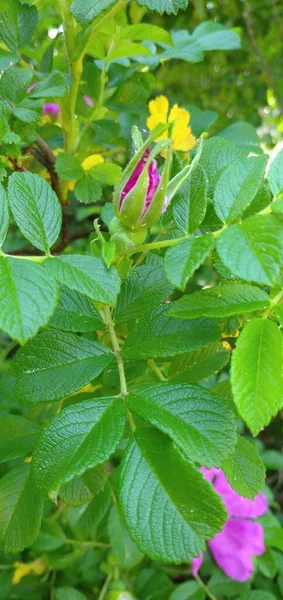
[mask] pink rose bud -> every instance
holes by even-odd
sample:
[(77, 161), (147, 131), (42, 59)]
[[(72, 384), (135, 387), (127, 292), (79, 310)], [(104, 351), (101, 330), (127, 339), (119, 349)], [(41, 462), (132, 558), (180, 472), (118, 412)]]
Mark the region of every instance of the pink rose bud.
[(43, 113), (44, 115), (48, 115), (55, 119), (60, 113), (60, 108), (58, 104), (56, 103), (45, 103), (43, 107)]

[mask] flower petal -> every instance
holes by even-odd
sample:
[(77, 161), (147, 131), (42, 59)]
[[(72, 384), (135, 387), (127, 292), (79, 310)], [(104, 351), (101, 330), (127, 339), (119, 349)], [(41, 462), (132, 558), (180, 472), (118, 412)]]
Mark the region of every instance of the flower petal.
[(91, 155), (85, 159), (83, 161), (81, 165), (84, 170), (88, 170), (97, 165), (104, 163), (104, 159), (102, 155), (98, 154), (95, 154)]
[[(155, 126), (161, 123), (167, 123), (167, 118), (169, 107), (168, 99), (164, 96), (159, 96), (149, 102), (148, 106), (150, 114), (146, 122), (147, 126), (149, 130), (153, 130)], [(166, 139), (168, 136), (168, 132), (166, 131), (157, 139)]]
[(263, 529), (261, 525), (244, 519), (229, 519), (223, 528), (222, 532), (216, 535), (213, 540), (207, 543), (216, 562), (226, 575), (238, 581), (245, 581), (250, 578), (254, 568), (252, 557), (260, 555), (265, 552)]
[(192, 558), (191, 562), (192, 564), (192, 569), (191, 567), (192, 575), (195, 576), (196, 576), (198, 572), (203, 561), (203, 553), (202, 551), (200, 556), (196, 558)]
[(45, 103), (43, 106), (43, 114), (46, 115), (50, 115), (54, 117), (57, 117), (60, 113), (60, 108), (58, 103)]

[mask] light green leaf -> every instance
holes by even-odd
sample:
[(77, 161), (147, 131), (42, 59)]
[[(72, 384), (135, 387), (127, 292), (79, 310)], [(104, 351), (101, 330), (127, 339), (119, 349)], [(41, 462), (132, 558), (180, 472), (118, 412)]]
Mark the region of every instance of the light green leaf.
[(117, 305), (115, 313), (115, 322), (125, 322), (131, 319), (135, 319), (139, 318), (143, 315), (149, 313), (168, 297), (172, 293), (173, 288), (166, 278), (161, 261), (157, 264), (145, 265), (135, 268), (129, 276), (123, 283), (121, 287), (121, 291), (118, 297)]
[(91, 178), (92, 177), (85, 176), (76, 183), (74, 190), (74, 192), (78, 200), (83, 203), (88, 204), (94, 203), (100, 199), (102, 194), (102, 190), (100, 184), (96, 181)]
[(18, 351), (14, 363), (14, 367), (17, 378), (15, 390), (16, 398), (25, 403), (47, 402), (60, 399), (80, 389), (98, 376), (112, 361), (113, 356), (108, 348), (98, 343), (73, 334), (57, 332), (44, 332), (37, 336)]
[(250, 591), (243, 595), (238, 599), (236, 600), (276, 600), (276, 597), (272, 594), (266, 591), (254, 590), (256, 591)]
[(54, 590), (55, 592), (55, 600), (87, 600), (86, 596), (81, 592), (73, 588), (64, 586), (65, 587), (59, 587)]
[(256, 156), (234, 160), (224, 171), (221, 175), (216, 185), (213, 200), (216, 212), (219, 217), (222, 221), (227, 223), (231, 222), (242, 215), (246, 208), (250, 205), (258, 190), (262, 182), (267, 162), (267, 155), (254, 157)]
[(262, 154), (262, 149), (260, 145), (260, 140), (255, 127), (253, 127), (250, 123), (239, 121), (230, 125), (220, 132), (218, 135), (234, 143), (239, 149), (249, 153)]
[(66, 153), (60, 153), (56, 159), (55, 166), (56, 171), (59, 177), (64, 180), (69, 181), (80, 179), (84, 177), (84, 171), (82, 167), (72, 154)]
[(36, 99), (24, 98), (19, 104), (12, 109), (13, 114), (21, 121), (29, 123), (36, 123), (41, 119), (42, 113), (43, 104), (41, 99)]
[(256, 446), (242, 436), (238, 436), (237, 444), (232, 455), (224, 460), (221, 467), (232, 488), (240, 495), (254, 501), (255, 496), (260, 492), (265, 480), (265, 467), (258, 453)]
[(123, 458), (121, 474), (119, 503), (130, 533), (140, 549), (154, 559), (178, 563), (187, 562), (190, 557), (198, 556), (204, 547), (204, 542), (213, 537), (221, 528), (225, 521), (226, 515), (224, 507), (219, 497), (197, 469), (181, 455), (173, 443), (161, 432), (151, 429), (141, 429), (132, 436)]
[(229, 351), (220, 343), (210, 344), (199, 350), (189, 352), (175, 358), (171, 364), (169, 371), (169, 379), (172, 381), (183, 381), (192, 382), (199, 381), (220, 370), (229, 361)]
[(54, 279), (48, 275), (41, 265), (35, 263), (27, 260), (23, 260), (10, 257), (5, 258), (0, 256), (0, 278), (1, 282), (0, 303), (0, 328), (21, 343), (35, 335), (40, 327), (46, 324), (54, 311), (58, 300), (59, 291), (58, 286)]
[(207, 201), (206, 193), (207, 191), (207, 179), (203, 169), (200, 165), (192, 174), (184, 185), (175, 196), (172, 202), (172, 212), (174, 221), (177, 227), (185, 234), (194, 232), (199, 226), (203, 220), (206, 211)]
[(209, 234), (199, 236), (193, 236), (188, 239), (185, 239), (171, 248), (167, 250), (164, 263), (164, 267), (168, 278), (174, 286), (182, 290), (184, 290), (188, 281), (192, 276), (194, 272), (198, 269), (208, 255), (213, 250), (215, 242), (213, 235)]
[(197, 39), (203, 50), (207, 51), (210, 50), (231, 50), (240, 48), (240, 39), (239, 35), (235, 32), (226, 28), (222, 25), (213, 21), (207, 21), (200, 23), (196, 28), (193, 33), (193, 38)]
[(64, 74), (57, 70), (54, 70), (51, 74), (41, 81), (37, 82), (36, 85), (30, 94), (30, 97), (35, 98), (41, 98), (62, 97), (65, 93), (66, 86), (65, 85), (65, 79)]
[(220, 331), (215, 320), (211, 319), (202, 319), (187, 321), (171, 318), (167, 315), (168, 309), (168, 305), (163, 305), (154, 310), (151, 314), (143, 317), (132, 331), (123, 346), (122, 352), (125, 358), (129, 359), (166, 357), (184, 353), (192, 350), (196, 350), (210, 343), (218, 340), (220, 336)]
[(283, 305), (275, 305), (273, 309), (281, 326), (282, 328), (283, 326)]
[(105, 185), (109, 185), (111, 186), (115, 185), (121, 180), (122, 170), (120, 166), (114, 163), (109, 162), (105, 162), (91, 168), (88, 172), (94, 179), (100, 182)]
[(9, 414), (2, 414), (0, 421), (0, 462), (5, 462), (12, 459), (27, 455), (32, 449), (36, 438), (41, 428), (35, 423), (19, 415)]
[(71, 289), (84, 294), (94, 300), (113, 306), (115, 305), (120, 286), (120, 278), (115, 268), (107, 268), (102, 260), (91, 256), (77, 255), (67, 255), (65, 256), (48, 258), (45, 262), (44, 265), (60, 283)]
[(180, 10), (185, 10), (188, 5), (188, 0), (137, 0), (140, 6), (144, 6), (150, 10), (154, 10), (162, 14), (165, 12), (167, 14), (176, 14)]
[(11, 470), (0, 479), (0, 512), (1, 516), (0, 525), (0, 548), (5, 553), (16, 553), (23, 550), (33, 542), (39, 531), (42, 516), (43, 506), (43, 498), (39, 493), (31, 475), (30, 465), (22, 465)]
[(283, 150), (282, 148), (275, 157), (271, 163), (268, 175), (268, 179), (273, 195), (276, 196), (280, 194), (283, 190)]
[(129, 535), (127, 530), (124, 525), (117, 504), (113, 504), (109, 517), (108, 530), (112, 549), (120, 567), (128, 571), (134, 567), (144, 558), (144, 554), (140, 552), (135, 543)]
[(14, 53), (10, 52), (2, 48), (0, 50), (0, 67), (1, 71), (5, 71), (20, 60), (20, 56)]
[(53, 498), (58, 492), (60, 485), (70, 481), (74, 476), (82, 474), (86, 470), (103, 462), (112, 454), (123, 436), (125, 424), (125, 412), (123, 401), (118, 397), (108, 398), (96, 398), (92, 400), (87, 400), (75, 405), (63, 409), (40, 434), (35, 447), (32, 464), (35, 480), (42, 493)]
[(126, 39), (143, 41), (146, 40), (152, 41), (158, 44), (158, 43), (172, 45), (172, 39), (170, 33), (161, 27), (154, 25), (151, 23), (138, 23), (136, 24), (130, 25), (123, 27), (119, 36), (120, 39)]
[(235, 275), (240, 278), (262, 284), (271, 285), (275, 282), (279, 272), (283, 254), (283, 226), (276, 218), (271, 215), (258, 215), (249, 218), (239, 224), (235, 224), (225, 229), (217, 241), (217, 250), (223, 263)]
[(169, 600), (205, 600), (205, 594), (204, 590), (200, 587), (198, 583), (194, 581), (187, 581), (177, 586), (171, 595), (170, 594)]
[(2, 185), (0, 183), (0, 249), (6, 237), (7, 232), (9, 227), (9, 212), (7, 196), (6, 191)]
[(98, 312), (94, 307), (90, 299), (84, 295), (79, 293), (62, 285), (61, 289), (59, 302), (55, 311), (48, 324), (55, 329), (73, 332), (83, 332), (94, 331), (98, 329), (103, 329), (104, 325)]
[(8, 183), (8, 199), (15, 220), (24, 237), (30, 241), (30, 243), (40, 250), (47, 252), (53, 245), (57, 239), (61, 230), (62, 214), (60, 203), (55, 193), (46, 181), (42, 178), (35, 174), (14, 172), (10, 177)]
[(15, 67), (11, 67), (4, 72), (1, 78), (0, 83), (0, 93), (1, 99), (5, 100), (11, 104), (18, 103), (26, 95), (26, 91), (28, 86), (31, 82), (33, 76), (32, 72), (28, 69), (19, 68)]
[(89, 23), (101, 12), (106, 9), (113, 4), (115, 0), (74, 0), (71, 5), (70, 12), (74, 16), (76, 20), (83, 24)]
[(203, 289), (182, 297), (174, 303), (168, 314), (178, 318), (187, 319), (194, 319), (202, 316), (213, 317), (221, 317), (233, 315), (233, 314), (264, 310), (269, 305), (270, 301), (268, 294), (264, 290), (248, 284), (234, 283), (224, 283), (214, 287)]
[(202, 49), (200, 45), (197, 40), (193, 39), (187, 31), (182, 30), (179, 32), (172, 32), (173, 46), (165, 50), (159, 57), (163, 60), (169, 60), (176, 59), (194, 63), (201, 61), (203, 58), (203, 54)]
[(10, 0), (3, 3), (3, 9), (1, 6), (1, 37), (10, 50), (15, 51), (20, 48), (22, 48), (31, 41), (32, 34), (37, 24), (38, 18), (38, 13), (36, 7), (16, 0)]
[(232, 358), (231, 379), (234, 401), (241, 416), (253, 434), (257, 435), (264, 426), (268, 425), (271, 419), (283, 405), (282, 394), (283, 390), (282, 381), (282, 344), (281, 333), (274, 322), (264, 319), (256, 318), (246, 324), (238, 339)]
[(137, 56), (142, 56), (153, 55), (149, 48), (140, 43), (130, 42), (132, 43), (126, 43), (124, 42), (115, 47), (110, 53), (107, 58), (107, 62), (118, 60), (122, 58), (129, 58)]
[(59, 494), (61, 499), (69, 506), (80, 506), (90, 501), (94, 496), (104, 489), (106, 483), (108, 478), (108, 474), (104, 465), (100, 464), (92, 468), (88, 469), (80, 476), (76, 476), (71, 480), (62, 486), (60, 488)]
[(227, 457), (234, 449), (236, 442), (236, 423), (234, 415), (228, 404), (220, 397), (197, 385), (182, 383), (161, 383), (150, 385), (143, 385), (130, 393), (128, 403), (130, 410), (170, 436), (190, 460), (209, 467), (214, 466), (220, 466), (223, 459)]
[(227, 140), (218, 137), (214, 137), (204, 142), (199, 164), (203, 167), (208, 179), (210, 188), (214, 187), (221, 174), (229, 164), (238, 158), (245, 156), (234, 144)]

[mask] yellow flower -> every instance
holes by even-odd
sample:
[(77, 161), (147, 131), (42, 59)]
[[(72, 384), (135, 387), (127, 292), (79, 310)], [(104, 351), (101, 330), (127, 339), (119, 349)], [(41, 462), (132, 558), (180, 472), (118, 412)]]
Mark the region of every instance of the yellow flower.
[[(170, 123), (174, 121), (174, 123), (171, 136), (173, 141), (173, 149), (187, 152), (193, 148), (196, 143), (196, 139), (193, 135), (191, 129), (188, 125), (190, 120), (190, 114), (186, 109), (180, 108), (176, 103), (171, 109), (168, 116), (169, 106), (168, 99), (164, 96), (159, 96), (149, 102), (149, 109), (150, 115), (147, 120), (147, 126), (151, 131), (158, 123)], [(167, 131), (158, 139), (163, 139), (168, 137), (168, 133)]]
[(102, 155), (98, 154), (94, 154), (92, 155), (91, 155), (85, 159), (83, 161), (81, 165), (84, 170), (89, 170), (93, 167), (103, 163), (104, 161), (104, 159)]
[(47, 559), (43, 558), (39, 558), (29, 563), (14, 562), (15, 570), (12, 579), (12, 584), (17, 585), (22, 579), (24, 577), (31, 574), (38, 575), (42, 575), (46, 571), (48, 567), (48, 563)]

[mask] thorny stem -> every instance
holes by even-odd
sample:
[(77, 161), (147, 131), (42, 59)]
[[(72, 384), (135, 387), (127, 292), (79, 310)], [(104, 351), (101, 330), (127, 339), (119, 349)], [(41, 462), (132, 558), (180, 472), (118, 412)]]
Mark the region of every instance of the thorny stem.
[(112, 345), (113, 351), (117, 364), (119, 374), (120, 384), (120, 395), (124, 402), (126, 410), (128, 420), (132, 431), (135, 431), (136, 427), (131, 413), (127, 406), (127, 402), (126, 401), (128, 393), (125, 373), (123, 361), (120, 351), (119, 343), (116, 334), (109, 306), (105, 306), (105, 307), (101, 309), (100, 313), (107, 328), (109, 332)]
[(218, 600), (216, 597), (209, 589), (202, 580), (198, 574), (197, 575), (196, 573), (195, 578), (199, 585), (205, 592), (208, 598), (210, 598), (210, 600)]

